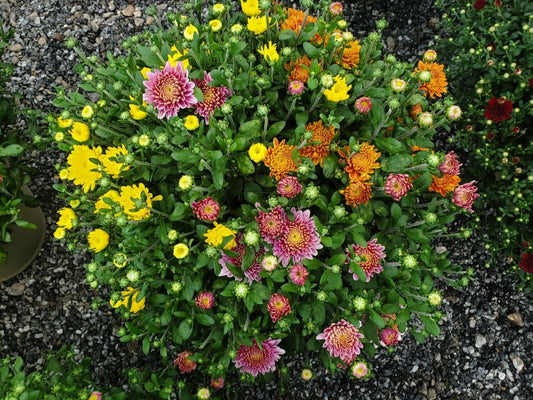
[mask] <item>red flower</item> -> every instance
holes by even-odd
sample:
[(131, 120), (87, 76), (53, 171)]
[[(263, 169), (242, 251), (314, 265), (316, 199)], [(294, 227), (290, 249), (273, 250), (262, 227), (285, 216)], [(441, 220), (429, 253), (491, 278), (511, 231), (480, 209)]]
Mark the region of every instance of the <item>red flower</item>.
[(500, 7), (502, 5), (502, 1), (501, 0), (497, 0), (494, 2), (494, 6), (496, 7)]
[(274, 293), (270, 298), (268, 303), (267, 308), (269, 312), (273, 323), (275, 323), (283, 316), (288, 315), (291, 311), (291, 307), (288, 298), (278, 293)]
[(497, 98), (493, 96), (489, 101), (488, 105), (485, 107), (485, 111), (484, 115), (487, 119), (491, 120), (496, 123), (498, 123), (510, 119), (512, 116), (512, 112), (513, 106), (512, 102), (503, 97)]
[(486, 5), (486, 0), (478, 0), (474, 3), (473, 7), (479, 10), (483, 9)]
[(495, 134), (491, 132), (489, 132), (488, 134), (487, 132), (486, 138), (489, 140), (493, 140), (495, 136)]
[(522, 253), (522, 259), (519, 265), (520, 268), (525, 272), (529, 273), (533, 273), (533, 252), (532, 254), (528, 254), (524, 253), (523, 255)]

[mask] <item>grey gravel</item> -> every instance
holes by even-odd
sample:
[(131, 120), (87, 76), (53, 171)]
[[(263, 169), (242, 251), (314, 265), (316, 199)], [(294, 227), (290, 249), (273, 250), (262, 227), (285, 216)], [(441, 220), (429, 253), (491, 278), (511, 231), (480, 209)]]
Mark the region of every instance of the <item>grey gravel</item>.
[[(462, 292), (442, 285), (444, 320), (440, 323), (441, 333), (438, 338), (429, 338), (425, 344), (417, 344), (412, 337), (406, 335), (393, 354), (381, 349), (372, 361), (375, 377), (365, 382), (350, 379), (346, 373), (328, 374), (317, 358), (309, 360), (317, 378), (305, 383), (300, 379), (303, 357), (289, 357), (291, 379), (285, 396), (281, 395), (275, 382), (254, 385), (241, 383), (235, 375), (232, 379), (237, 399), (400, 399), (502, 399), (525, 400), (533, 398), (533, 300), (517, 290), (516, 278), (505, 273), (508, 267), (504, 262), (485, 269), (486, 256), (479, 241), (474, 237), (467, 241), (455, 242), (450, 240), (435, 244), (451, 251), (452, 261), (476, 270), (476, 280)], [(49, 233), (42, 250), (29, 268), (18, 276), (0, 284), (0, 358), (6, 355), (23, 356), (28, 372), (43, 364), (43, 354), (67, 344), (74, 344), (78, 358), (91, 357), (94, 377), (99, 384), (121, 385), (125, 383), (120, 370), (130, 367), (158, 366), (158, 354), (143, 355), (136, 343), (121, 343), (114, 333), (122, 323), (108, 306), (93, 311), (89, 305), (98, 297), (106, 298), (106, 293), (90, 291), (85, 281), (86, 254), (71, 254), (51, 236), (58, 209), (63, 206), (52, 186), (58, 179), (54, 166), (63, 154), (51, 149), (43, 152), (36, 152), (29, 157), (40, 172), (30, 185), (41, 204), (49, 227)], [(72, 71), (77, 61), (75, 53), (64, 46), (64, 39), (71, 36), (79, 40), (86, 53), (104, 56), (107, 51), (116, 54), (121, 52), (120, 41), (153, 25), (155, 20), (143, 13), (148, 5), (155, 5), (160, 16), (179, 9), (179, 2), (136, 0), (40, 0), (1, 0), (0, 17), (17, 31), (6, 58), (16, 64), (12, 88), (22, 93), (24, 106), (50, 111), (56, 88), (74, 89), (78, 78)], [(355, 2), (345, 5), (356, 38), (366, 35), (378, 19), (385, 17), (390, 24), (384, 31), (385, 51), (395, 53), (401, 60), (414, 61), (431, 43), (439, 17), (428, 0), (378, 0), (370, 2)]]

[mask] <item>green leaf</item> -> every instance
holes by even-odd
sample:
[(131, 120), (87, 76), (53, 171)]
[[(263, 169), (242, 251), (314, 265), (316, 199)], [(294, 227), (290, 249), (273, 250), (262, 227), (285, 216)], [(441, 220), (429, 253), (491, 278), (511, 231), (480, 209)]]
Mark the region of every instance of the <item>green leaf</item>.
[(195, 317), (198, 321), (201, 324), (205, 326), (210, 326), (215, 324), (215, 320), (210, 316), (206, 314), (196, 314)]
[(142, 46), (137, 46), (136, 49), (137, 52), (140, 56), (142, 60), (146, 65), (147, 66), (151, 68), (158, 68), (161, 66), (162, 62), (158, 55), (152, 51), (150, 47)]
[(165, 326), (169, 324), (172, 318), (172, 313), (170, 309), (165, 309), (165, 310), (161, 315), (160, 320), (162, 325)]
[(321, 285), (325, 285), (321, 288), (326, 291), (335, 290), (342, 288), (342, 278), (340, 274), (339, 273), (335, 273), (328, 269), (326, 269), (322, 275), (320, 282)]
[(262, 121), (260, 120), (253, 120), (245, 122), (239, 126), (239, 135), (242, 135), (243, 137), (250, 138), (258, 137), (259, 136), (262, 125)]
[(151, 164), (158, 165), (165, 165), (171, 162), (173, 158), (167, 155), (155, 155), (151, 157)]
[(201, 158), (200, 156), (193, 153), (189, 150), (177, 150), (172, 153), (171, 157), (175, 160), (179, 162), (189, 163), (191, 164), (195, 164), (199, 162)]
[(199, 101), (197, 102), (202, 102), (204, 99), (202, 90), (196, 86), (195, 86), (193, 90), (194, 90), (194, 97)]
[(169, 218), (170, 221), (177, 221), (182, 219), (185, 215), (187, 211), (187, 207), (182, 203), (176, 203), (173, 211)]
[(315, 77), (311, 78), (307, 81), (307, 85), (310, 90), (313, 91), (318, 87), (318, 81)]
[(225, 168), (227, 160), (227, 157), (224, 156), (216, 160), (214, 169), (212, 171), (213, 179), (213, 183), (216, 189), (222, 189), (224, 182), (224, 176)]
[(179, 333), (181, 336), (183, 340), (187, 340), (191, 336), (193, 329), (192, 324), (188, 319), (184, 319), (180, 324), (178, 328)]
[(397, 139), (390, 137), (378, 137), (374, 139), (376, 145), (380, 150), (385, 149), (390, 155), (394, 155), (406, 151), (406, 147), (403, 142), (402, 142)]
[(293, 30), (287, 29), (284, 30), (279, 33), (278, 38), (281, 41), (285, 41), (291, 39), (296, 39), (296, 34)]
[(391, 207), (391, 215), (394, 221), (396, 221), (401, 217), (402, 213), (401, 207), (396, 203), (393, 203)]
[(284, 128), (286, 124), (286, 122), (284, 121), (279, 121), (271, 125), (267, 132), (267, 135), (270, 136), (275, 136), (279, 134)]
[(302, 126), (306, 124), (308, 120), (309, 116), (307, 112), (300, 112), (295, 115), (295, 118), (297, 126)]
[(413, 160), (411, 156), (403, 154), (395, 155), (388, 160), (382, 168), (387, 172), (401, 172), (411, 164)]
[(420, 318), (427, 332), (434, 336), (438, 336), (440, 333), (440, 329), (436, 322), (432, 319), (426, 316), (420, 316)]
[(21, 145), (17, 144), (11, 144), (4, 148), (0, 148), (0, 157), (12, 157), (17, 156), (22, 153), (24, 149)]
[(375, 310), (371, 309), (370, 312), (370, 320), (374, 322), (379, 328), (383, 328), (385, 326), (385, 322), (383, 318)]
[(145, 355), (146, 355), (149, 353), (150, 345), (150, 338), (148, 335), (144, 337), (142, 344), (142, 350)]
[(304, 42), (303, 45), (304, 50), (310, 58), (320, 58), (320, 51), (314, 46), (309, 42)]

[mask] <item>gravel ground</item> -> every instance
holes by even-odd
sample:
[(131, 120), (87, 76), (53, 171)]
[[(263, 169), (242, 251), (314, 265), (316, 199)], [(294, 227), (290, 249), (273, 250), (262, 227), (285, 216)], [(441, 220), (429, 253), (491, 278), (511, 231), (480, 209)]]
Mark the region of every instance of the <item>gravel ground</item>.
[[(476, 271), (476, 280), (462, 292), (443, 287), (445, 319), (441, 323), (441, 335), (421, 345), (406, 336), (393, 354), (382, 350), (372, 362), (375, 378), (364, 382), (351, 380), (344, 374), (329, 375), (314, 359), (312, 363), (317, 377), (305, 384), (299, 376), (303, 360), (296, 358), (290, 361), (292, 377), (287, 393), (291, 399), (531, 399), (533, 391), (533, 302), (517, 290), (514, 278), (505, 274), (506, 264), (485, 268), (485, 255), (476, 237), (468, 241), (438, 243), (452, 250), (452, 260)], [(23, 356), (30, 371), (43, 363), (42, 354), (68, 344), (74, 344), (80, 356), (92, 357), (95, 380), (102, 384), (122, 385), (121, 369), (135, 366), (158, 365), (159, 355), (144, 356), (136, 343), (120, 343), (114, 332), (121, 323), (110, 308), (91, 309), (90, 305), (98, 295), (85, 285), (84, 254), (71, 254), (50, 236), (57, 212), (62, 206), (52, 185), (58, 182), (54, 167), (60, 156), (60, 152), (49, 150), (30, 155), (40, 173), (30, 185), (41, 204), (50, 228), (43, 249), (30, 267), (20, 275), (0, 285), (0, 358), (6, 355)], [(72, 36), (79, 40), (86, 53), (104, 55), (106, 51), (120, 52), (120, 41), (147, 28), (155, 22), (143, 12), (148, 5), (155, 5), (161, 15), (178, 9), (178, 2), (138, 0), (70, 0), (1, 0), (0, 17), (17, 32), (6, 57), (16, 64), (12, 87), (23, 94), (23, 105), (51, 112), (56, 87), (73, 88), (78, 80), (72, 69), (77, 61), (75, 53), (64, 46), (64, 38)], [(431, 44), (439, 14), (431, 7), (432, 0), (378, 0), (345, 5), (354, 35), (361, 37), (370, 31), (378, 19), (384, 17), (390, 24), (383, 34), (387, 50), (403, 60), (413, 61)], [(240, 383), (235, 379), (235, 392), (239, 399), (276, 399), (281, 397), (275, 384), (252, 386)]]

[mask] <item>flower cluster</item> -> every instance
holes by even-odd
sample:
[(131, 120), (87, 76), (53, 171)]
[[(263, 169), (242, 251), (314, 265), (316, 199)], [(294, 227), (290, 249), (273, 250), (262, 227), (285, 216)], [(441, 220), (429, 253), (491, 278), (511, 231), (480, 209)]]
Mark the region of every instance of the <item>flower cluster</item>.
[[(389, 56), (381, 60), (381, 31), (359, 40), (348, 29), (340, 2), (299, 11), (276, 2), (249, 0), (235, 5), (240, 11), (230, 12), (229, 4), (217, 4), (193, 15), (168, 14), (169, 30), (158, 29), (124, 41), (128, 55), (103, 62), (73, 46), (80, 56), (81, 88), (93, 94), (93, 103), (79, 94), (59, 92), (54, 104), (63, 111), (50, 117), (50, 132), (67, 156), (58, 176), (64, 181), (56, 186), (69, 205), (60, 211), (56, 234), (72, 249), (89, 249), (92, 260), (86, 267), (90, 288), (110, 287), (112, 298), (101, 301), (116, 308), (128, 322), (118, 331), (122, 341), (142, 340), (143, 352), (160, 351), (166, 367), (187, 382), (188, 374), (203, 373), (209, 386), (196, 389), (197, 397), (206, 398), (223, 386), (227, 371), (233, 368), (253, 378), (278, 369), (286, 352), (321, 351), (328, 370), (350, 367), (355, 378), (370, 377), (370, 363), (365, 360), (384, 345), (391, 350), (408, 331), (421, 341), (428, 334), (438, 334), (434, 279), (443, 279), (455, 286), (468, 283), (468, 277), (457, 283), (445, 275), (459, 270), (431, 247), (431, 239), (443, 233), (457, 212), (468, 214), (477, 195), (473, 182), (462, 184), (457, 155), (436, 153), (431, 136), (460, 116), (460, 109), (446, 96), (448, 83), (442, 65), (435, 62), (436, 52), (428, 51), (417, 67)], [(174, 353), (175, 366), (169, 365), (169, 351)]]

